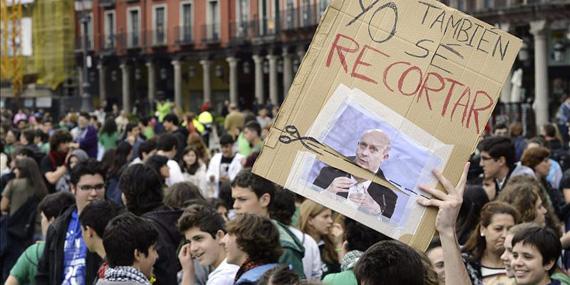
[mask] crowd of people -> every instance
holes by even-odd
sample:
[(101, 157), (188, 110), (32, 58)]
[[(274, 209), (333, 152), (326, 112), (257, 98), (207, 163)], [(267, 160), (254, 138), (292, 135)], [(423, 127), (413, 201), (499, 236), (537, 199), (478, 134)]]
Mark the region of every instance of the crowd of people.
[(464, 169), (461, 179), (455, 186), (436, 169), (433, 173), (445, 190), (420, 186), (431, 198), (418, 198), (417, 204), (437, 208), (436, 235), (424, 253), (369, 228), (322, 205), (298, 195), (255, 174), (251, 170), (276, 115), (277, 107), (260, 107), (257, 113), (242, 111), (232, 103), (217, 117), (205, 103), (198, 114), (176, 114), (168, 102), (159, 102), (156, 114), (146, 117), (136, 117), (120, 111), (70, 112), (57, 119), (42, 110), (1, 110), (0, 147), (0, 211), (0, 281), (4, 284), (210, 284), (412, 284), (528, 284), (545, 285), (570, 284), (570, 157), (569, 146), (566, 122), (543, 125), (539, 137), (524, 137), (521, 124), (495, 125), (493, 133), (486, 134)]

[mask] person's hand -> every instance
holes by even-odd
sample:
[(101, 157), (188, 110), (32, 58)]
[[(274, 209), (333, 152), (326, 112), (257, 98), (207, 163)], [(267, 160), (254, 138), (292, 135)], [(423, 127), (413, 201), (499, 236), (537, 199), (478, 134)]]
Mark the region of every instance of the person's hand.
[(180, 263), (183, 270), (192, 274), (194, 273), (194, 267), (193, 260), (191, 255), (190, 244), (188, 243), (181, 247), (178, 257)]
[(70, 150), (77, 149), (79, 148), (79, 143), (69, 143), (68, 146)]
[(350, 178), (346, 177), (338, 177), (334, 179), (326, 190), (333, 193), (346, 192), (348, 192), (350, 187), (357, 183), (356, 182), (356, 181)]
[(333, 242), (337, 248), (342, 246), (344, 236), (344, 232), (342, 226), (338, 223), (333, 223), (330, 232), (333, 239)]
[(438, 232), (454, 232), (457, 218), (463, 201), (463, 192), (464, 194), (470, 162), (466, 162), (463, 173), (457, 185), (456, 186), (452, 185), (450, 181), (442, 175), (441, 171), (434, 170), (433, 173), (444, 187), (447, 193), (444, 192), (431, 187), (419, 186), (422, 190), (432, 195), (432, 199), (427, 199), (423, 197), (418, 197), (417, 202), (425, 207), (432, 206), (439, 208), (437, 215), (435, 225)]

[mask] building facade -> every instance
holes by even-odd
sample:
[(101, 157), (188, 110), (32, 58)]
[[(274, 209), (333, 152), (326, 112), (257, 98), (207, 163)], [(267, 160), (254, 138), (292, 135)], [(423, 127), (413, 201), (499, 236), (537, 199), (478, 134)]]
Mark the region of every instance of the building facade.
[[(243, 108), (250, 108), (257, 104), (280, 104), (286, 95), (295, 73), (307, 49), (317, 25), (330, 0), (93, 0), (89, 9), (79, 11), (77, 29), (78, 33), (77, 58), (78, 65), (88, 64), (84, 78), (89, 81), (89, 93), (108, 104), (117, 104), (128, 110), (150, 109), (156, 100), (170, 99), (182, 110), (197, 110), (203, 102), (210, 102), (218, 111), (226, 100), (238, 104)], [(506, 105), (534, 99), (537, 122), (541, 123), (551, 118), (557, 98), (570, 91), (570, 0), (449, 0), (445, 3), (523, 38), (525, 44), (514, 66), (512, 74), (503, 91), (501, 101)], [(83, 45), (88, 55), (84, 58)]]

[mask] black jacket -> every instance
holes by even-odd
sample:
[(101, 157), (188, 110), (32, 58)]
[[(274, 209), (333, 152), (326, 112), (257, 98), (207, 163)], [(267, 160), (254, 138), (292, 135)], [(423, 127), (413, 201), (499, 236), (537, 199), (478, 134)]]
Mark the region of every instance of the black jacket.
[[(391, 218), (394, 212), (397, 200), (397, 194), (388, 188), (384, 186), (372, 182), (367, 190), (369, 194), (378, 205), (380, 205), (383, 210), (382, 215), (388, 218)], [(330, 185), (335, 178), (344, 176), (349, 178), (350, 174), (335, 168), (327, 166), (322, 169), (313, 183), (315, 185), (325, 189)], [(385, 179), (382, 170), (378, 170), (376, 174), (379, 178)], [(337, 195), (347, 198), (349, 192), (339, 192)]]
[[(39, 262), (36, 277), (36, 284), (40, 285), (45, 284), (61, 284), (63, 280), (64, 260), (64, 245), (68, 226), (73, 212), (76, 208), (75, 205), (65, 210), (55, 221), (49, 228), (47, 234), (45, 248), (44, 252)], [(102, 262), (99, 256), (95, 253), (87, 252), (86, 259), (86, 284), (92, 284), (97, 275), (97, 271)]]

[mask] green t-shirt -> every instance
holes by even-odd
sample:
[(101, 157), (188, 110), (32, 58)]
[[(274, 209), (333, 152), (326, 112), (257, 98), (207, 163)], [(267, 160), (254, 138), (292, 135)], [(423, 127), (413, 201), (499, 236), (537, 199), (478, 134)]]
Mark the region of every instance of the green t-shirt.
[(99, 134), (99, 142), (103, 147), (105, 151), (116, 148), (117, 146), (117, 142), (119, 138), (119, 134), (116, 132), (111, 134), (105, 133), (103, 133)]
[(357, 280), (354, 273), (352, 269), (349, 270), (340, 272), (341, 273), (334, 273), (326, 275), (323, 280), (323, 284), (326, 285), (358, 285)]
[(35, 278), (37, 271), (37, 267), (40, 259), (44, 251), (45, 243), (46, 242), (40, 241), (28, 247), (24, 252), (18, 259), (16, 263), (10, 271), (10, 275), (14, 277), (18, 280), (19, 284), (35, 284)]

